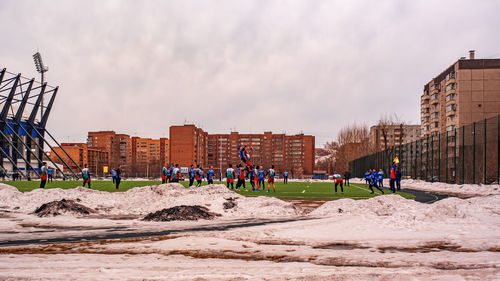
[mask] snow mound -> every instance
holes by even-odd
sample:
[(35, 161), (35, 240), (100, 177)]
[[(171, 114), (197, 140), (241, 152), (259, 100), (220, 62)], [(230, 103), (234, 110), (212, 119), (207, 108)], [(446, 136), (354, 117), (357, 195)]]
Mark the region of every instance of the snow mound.
[(391, 195), (379, 196), (365, 200), (342, 199), (333, 201), (329, 201), (310, 213), (311, 216), (335, 216), (347, 214), (352, 214), (370, 216), (385, 216), (403, 220), (415, 220), (438, 221), (445, 219), (473, 217), (480, 217), (486, 213), (492, 216), (496, 216), (500, 215), (496, 210), (500, 200), (500, 195), (489, 196), (480, 198), (462, 199), (452, 197), (444, 199), (432, 204), (426, 204), (406, 199), (398, 195)]
[(201, 206), (196, 205), (192, 206), (181, 205), (166, 209), (161, 210), (153, 213), (148, 214), (143, 220), (148, 221), (162, 221), (185, 220), (195, 220), (202, 219), (209, 220), (213, 219), (218, 216), (222, 215), (210, 212), (209, 212), (208, 208)]
[(87, 207), (74, 201), (75, 200), (69, 200), (63, 199), (59, 201), (55, 201), (44, 204), (35, 210), (35, 213), (40, 217), (56, 216), (64, 213), (68, 214), (81, 215), (88, 215), (95, 212), (94, 210)]
[(496, 195), (500, 194), (500, 185), (496, 184), (486, 185), (471, 184), (467, 184), (461, 185), (438, 182), (433, 183), (420, 180), (409, 179), (407, 180), (403, 180), (402, 183), (403, 188), (408, 188), (426, 191), (441, 193), (445, 193), (454, 195), (459, 196), (475, 196)]
[[(64, 198), (68, 200), (81, 200), (80, 203), (102, 214), (111, 215), (130, 215), (143, 216), (149, 213), (164, 209), (182, 205), (197, 205), (207, 207), (210, 211), (232, 217), (267, 216), (294, 216), (302, 213), (302, 209), (288, 202), (276, 198), (266, 197), (245, 197), (230, 190), (224, 185), (210, 185), (198, 187), (185, 188), (177, 183), (132, 188), (125, 192), (113, 192), (99, 191), (81, 187), (70, 189), (53, 188), (49, 189), (37, 189), (30, 192), (19, 192), (16, 188), (5, 185), (0, 185), (0, 205), (9, 207), (20, 212), (29, 213), (43, 204), (54, 201), (58, 201)], [(224, 209), (224, 203), (229, 198), (233, 198), (239, 203), (229, 209)]]

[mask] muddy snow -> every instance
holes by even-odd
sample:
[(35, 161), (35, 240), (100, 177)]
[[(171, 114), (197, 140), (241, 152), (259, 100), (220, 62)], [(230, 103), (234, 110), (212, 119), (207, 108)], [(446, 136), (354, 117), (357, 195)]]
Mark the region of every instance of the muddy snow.
[[(177, 184), (169, 184), (136, 188), (118, 194), (78, 188), (66, 190), (56, 188), (22, 193), (10, 186), (0, 184), (0, 279), (91, 280), (99, 279), (210, 280), (375, 280), (497, 280), (500, 275), (500, 195), (494, 186), (479, 187), (438, 185), (414, 181), (404, 183), (416, 189), (458, 189), (469, 198), (450, 197), (431, 204), (423, 204), (392, 194), (364, 200), (343, 199), (317, 204), (307, 210), (293, 203), (267, 197), (245, 197), (232, 192), (222, 185), (215, 185), (186, 189)], [(47, 216), (39, 217), (35, 210), (47, 210)], [(144, 217), (150, 217), (153, 221), (144, 221)], [(187, 221), (182, 219), (192, 218), (197, 220)]]

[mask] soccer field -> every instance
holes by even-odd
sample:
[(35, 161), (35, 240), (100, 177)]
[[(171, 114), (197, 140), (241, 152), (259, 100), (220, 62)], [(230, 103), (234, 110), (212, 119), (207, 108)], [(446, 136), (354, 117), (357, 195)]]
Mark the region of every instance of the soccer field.
[[(257, 192), (253, 192), (250, 184), (246, 181), (246, 192), (243, 188), (235, 192), (245, 196), (270, 196), (282, 199), (295, 200), (333, 200), (342, 198), (363, 199), (370, 198), (376, 196), (381, 195), (379, 191), (375, 189), (375, 194), (371, 194), (367, 186), (363, 184), (352, 184), (348, 187), (344, 187), (344, 194), (342, 195), (339, 187), (337, 196), (335, 195), (334, 184), (327, 182), (291, 182), (284, 184), (280, 181), (276, 183), (276, 192), (274, 193), (271, 186), (271, 192), (267, 194), (267, 182), (266, 185), (266, 191)], [(123, 192), (135, 187), (157, 185), (161, 184), (161, 181), (132, 181), (122, 180), (119, 191), (116, 191), (112, 182), (110, 180), (106, 181), (92, 181), (92, 189), (111, 192)], [(14, 186), (23, 192), (30, 191), (39, 188), (40, 181), (1, 181), (3, 183)], [(46, 188), (61, 188), (65, 189), (74, 188), (81, 185), (82, 181), (55, 181), (51, 183), (47, 183)], [(398, 194), (406, 198), (412, 199), (414, 196), (407, 193), (399, 192)], [(187, 187), (188, 182), (184, 180), (181, 184)], [(190, 187), (193, 188), (202, 188), (206, 183), (204, 181), (202, 187)], [(383, 192), (390, 194), (387, 189)], [(215, 182), (216, 184), (223, 182)]]

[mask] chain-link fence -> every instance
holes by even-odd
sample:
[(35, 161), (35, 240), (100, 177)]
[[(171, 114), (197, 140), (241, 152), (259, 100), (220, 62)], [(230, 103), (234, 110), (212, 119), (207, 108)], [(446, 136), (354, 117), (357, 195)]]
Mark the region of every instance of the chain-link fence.
[(500, 116), (494, 117), (477, 122), (440, 134), (431, 134), (416, 141), (398, 146), (353, 160), (349, 164), (349, 170), (354, 177), (364, 177), (365, 172), (369, 169), (383, 169), (387, 175), (396, 155), (400, 160), (399, 167), (404, 178), (420, 179), (424, 180), (462, 184), (467, 183), (474, 183), (491, 184), (500, 181)]

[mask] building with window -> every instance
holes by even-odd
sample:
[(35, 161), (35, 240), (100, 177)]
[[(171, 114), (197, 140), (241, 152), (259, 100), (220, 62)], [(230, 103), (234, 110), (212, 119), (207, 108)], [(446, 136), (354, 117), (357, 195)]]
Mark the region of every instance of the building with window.
[(400, 124), (396, 125), (374, 126), (370, 127), (370, 141), (374, 146), (377, 151), (386, 149), (404, 144), (418, 140), (420, 136), (421, 125), (408, 125)]
[(469, 59), (462, 57), (424, 86), (423, 93), (421, 97), (421, 136), (423, 137), (433, 133), (443, 133), (447, 131), (452, 131), (456, 128), (500, 114), (500, 59), (475, 59), (475, 51), (469, 51)]
[(251, 162), (269, 169), (271, 165), (275, 165), (277, 171), (281, 172), (286, 170), (293, 174), (312, 174), (314, 169), (315, 145), (315, 137), (301, 134), (291, 136), (283, 134), (274, 134), (271, 132), (265, 132), (262, 134), (241, 134), (237, 132), (232, 132), (229, 134), (209, 134), (198, 128), (193, 125), (185, 125), (183, 126), (170, 126), (170, 153), (172, 161), (178, 163), (182, 166), (186, 167), (192, 164), (200, 164), (205, 167), (214, 166), (216, 173), (227, 168), (229, 164), (235, 165), (241, 162), (238, 150), (238, 146), (243, 146), (252, 147), (251, 155), (252, 157)]
[[(85, 143), (62, 143), (61, 146), (68, 154), (73, 160), (71, 161), (63, 151), (58, 147), (54, 147), (50, 155), (51, 158), (55, 163), (62, 164), (60, 159), (56, 155), (54, 151), (59, 154), (62, 158), (75, 173), (82, 172), (78, 167), (83, 168), (85, 163), (87, 164), (92, 174), (100, 176), (104, 175), (104, 167), (108, 165), (109, 161), (109, 153), (103, 149), (90, 147)], [(79, 166), (79, 167), (73, 163), (75, 161)]]
[(98, 149), (107, 152), (109, 156), (106, 165), (110, 170), (119, 166), (117, 165), (122, 165), (124, 173), (133, 176), (154, 176), (160, 174), (161, 168), (164, 164), (169, 162), (169, 142), (168, 138), (153, 139), (149, 138), (134, 137), (124, 134), (118, 134), (113, 131), (88, 132), (87, 144), (89, 148)]

